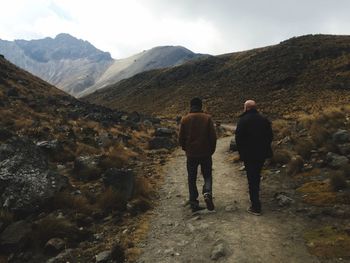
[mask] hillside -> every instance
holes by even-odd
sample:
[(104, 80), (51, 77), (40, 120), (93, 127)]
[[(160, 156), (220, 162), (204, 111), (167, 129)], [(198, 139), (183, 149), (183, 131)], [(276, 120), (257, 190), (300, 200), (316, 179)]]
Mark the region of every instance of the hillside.
[(218, 56), (192, 62), (173, 68), (156, 70), (145, 72), (105, 88), (86, 97), (86, 100), (113, 108), (117, 107), (127, 110), (140, 110), (149, 114), (173, 116), (182, 114), (188, 110), (188, 102), (192, 96), (199, 96), (203, 98), (208, 111), (218, 118), (226, 119), (235, 117), (241, 110), (243, 101), (251, 98), (255, 99), (263, 111), (273, 117), (285, 115), (292, 113), (317, 111), (326, 105), (331, 105), (348, 102), (350, 79), (350, 36), (314, 35), (308, 35), (303, 37), (293, 38), (273, 46)]
[(180, 46), (160, 46), (162, 47), (157, 47), (147, 50), (135, 55), (124, 59), (116, 60), (114, 62), (102, 75), (96, 82), (94, 85), (79, 93), (79, 97), (89, 94), (96, 90), (117, 82), (121, 80), (126, 79), (135, 75), (138, 73), (154, 69), (165, 68), (180, 65), (190, 60), (194, 60), (197, 58), (201, 58), (206, 56), (200, 54), (196, 54), (185, 48)]
[(0, 54), (3, 54), (9, 61), (69, 93), (74, 96), (85, 95), (95, 90), (146, 70), (168, 67), (181, 64), (187, 61), (204, 56), (192, 52), (182, 47), (172, 46), (157, 47), (140, 53), (125, 59), (114, 60), (108, 52), (104, 52), (96, 48), (88, 42), (74, 37), (68, 34), (60, 34), (53, 38), (47, 38), (27, 41), (23, 40), (8, 41), (0, 40)]
[[(160, 120), (152, 118), (136, 113), (127, 113), (88, 104), (78, 100), (40, 79), (10, 63), (0, 55), (0, 254), (0, 262), (60, 262), (64, 261), (95, 262), (95, 256), (102, 252), (121, 262), (135, 252), (128, 246), (142, 235), (131, 231), (125, 236), (121, 233), (126, 227), (137, 231), (143, 215), (152, 205), (152, 193), (157, 189), (156, 168), (175, 144), (171, 137), (175, 133), (168, 129), (167, 137), (162, 137), (161, 131), (154, 135), (155, 128), (160, 127)], [(162, 154), (153, 149), (164, 148)]]

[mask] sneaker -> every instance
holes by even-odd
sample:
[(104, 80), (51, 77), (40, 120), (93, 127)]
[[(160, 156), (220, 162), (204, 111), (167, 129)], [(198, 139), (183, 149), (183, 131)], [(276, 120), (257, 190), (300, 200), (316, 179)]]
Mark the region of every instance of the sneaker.
[(209, 193), (204, 193), (204, 200), (206, 204), (207, 208), (209, 211), (213, 211), (215, 207), (214, 206), (213, 200), (212, 199), (212, 195)]
[(247, 212), (254, 215), (259, 216), (261, 215), (261, 211), (258, 210), (251, 207), (250, 206), (247, 210)]
[(206, 209), (204, 207), (197, 205), (191, 205), (192, 214), (193, 213)]

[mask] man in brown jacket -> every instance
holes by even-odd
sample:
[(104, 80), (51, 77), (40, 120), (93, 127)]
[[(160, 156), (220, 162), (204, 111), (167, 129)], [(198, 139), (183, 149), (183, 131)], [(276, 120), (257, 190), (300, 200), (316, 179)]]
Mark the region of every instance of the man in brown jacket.
[(214, 210), (214, 206), (212, 198), (212, 155), (214, 154), (216, 146), (216, 134), (214, 125), (211, 116), (202, 111), (202, 102), (200, 98), (195, 98), (190, 101), (191, 111), (187, 115), (182, 118), (181, 123), (179, 137), (179, 142), (182, 148), (186, 152), (187, 160), (188, 183), (189, 191), (189, 199), (192, 211), (195, 212), (204, 209), (199, 206), (198, 196), (199, 196), (196, 183), (197, 179), (197, 170), (199, 165), (201, 166), (201, 170), (204, 180), (203, 191), (202, 191), (206, 205), (208, 210)]

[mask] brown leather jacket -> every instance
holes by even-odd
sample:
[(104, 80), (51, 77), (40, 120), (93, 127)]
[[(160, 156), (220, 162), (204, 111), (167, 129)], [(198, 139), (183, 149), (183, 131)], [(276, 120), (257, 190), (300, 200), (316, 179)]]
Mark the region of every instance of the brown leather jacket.
[(179, 143), (182, 148), (186, 153), (187, 157), (206, 157), (210, 156), (215, 152), (217, 139), (214, 125), (212, 119), (210, 115), (199, 111), (191, 112), (182, 118), (181, 123), (179, 135)]

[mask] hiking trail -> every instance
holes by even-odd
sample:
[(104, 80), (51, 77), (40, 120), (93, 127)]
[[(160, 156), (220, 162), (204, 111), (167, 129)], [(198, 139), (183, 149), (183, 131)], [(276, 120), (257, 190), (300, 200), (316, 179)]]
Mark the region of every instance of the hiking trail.
[[(160, 200), (158, 206), (153, 210), (154, 215), (150, 223), (150, 228), (147, 238), (138, 246), (144, 251), (137, 263), (169, 263), (182, 262), (186, 263), (221, 262), (253, 263), (258, 262), (266, 263), (281, 262), (325, 262), (309, 254), (306, 248), (303, 233), (306, 227), (306, 220), (286, 210), (276, 209), (272, 203), (274, 192), (268, 190), (268, 182), (262, 181), (261, 194), (263, 209), (263, 216), (255, 216), (247, 213), (246, 209), (249, 205), (247, 181), (244, 172), (239, 170), (240, 165), (232, 163), (228, 150), (231, 137), (227, 137), (218, 140), (216, 152), (213, 157), (213, 194), (216, 213), (206, 211), (193, 215), (185, 203), (188, 198), (186, 163), (186, 158), (184, 153), (181, 149), (177, 149), (164, 167), (164, 183), (160, 191)], [(197, 185), (200, 192), (203, 184), (202, 177), (199, 173)], [(203, 196), (200, 196), (200, 204), (204, 206)]]

